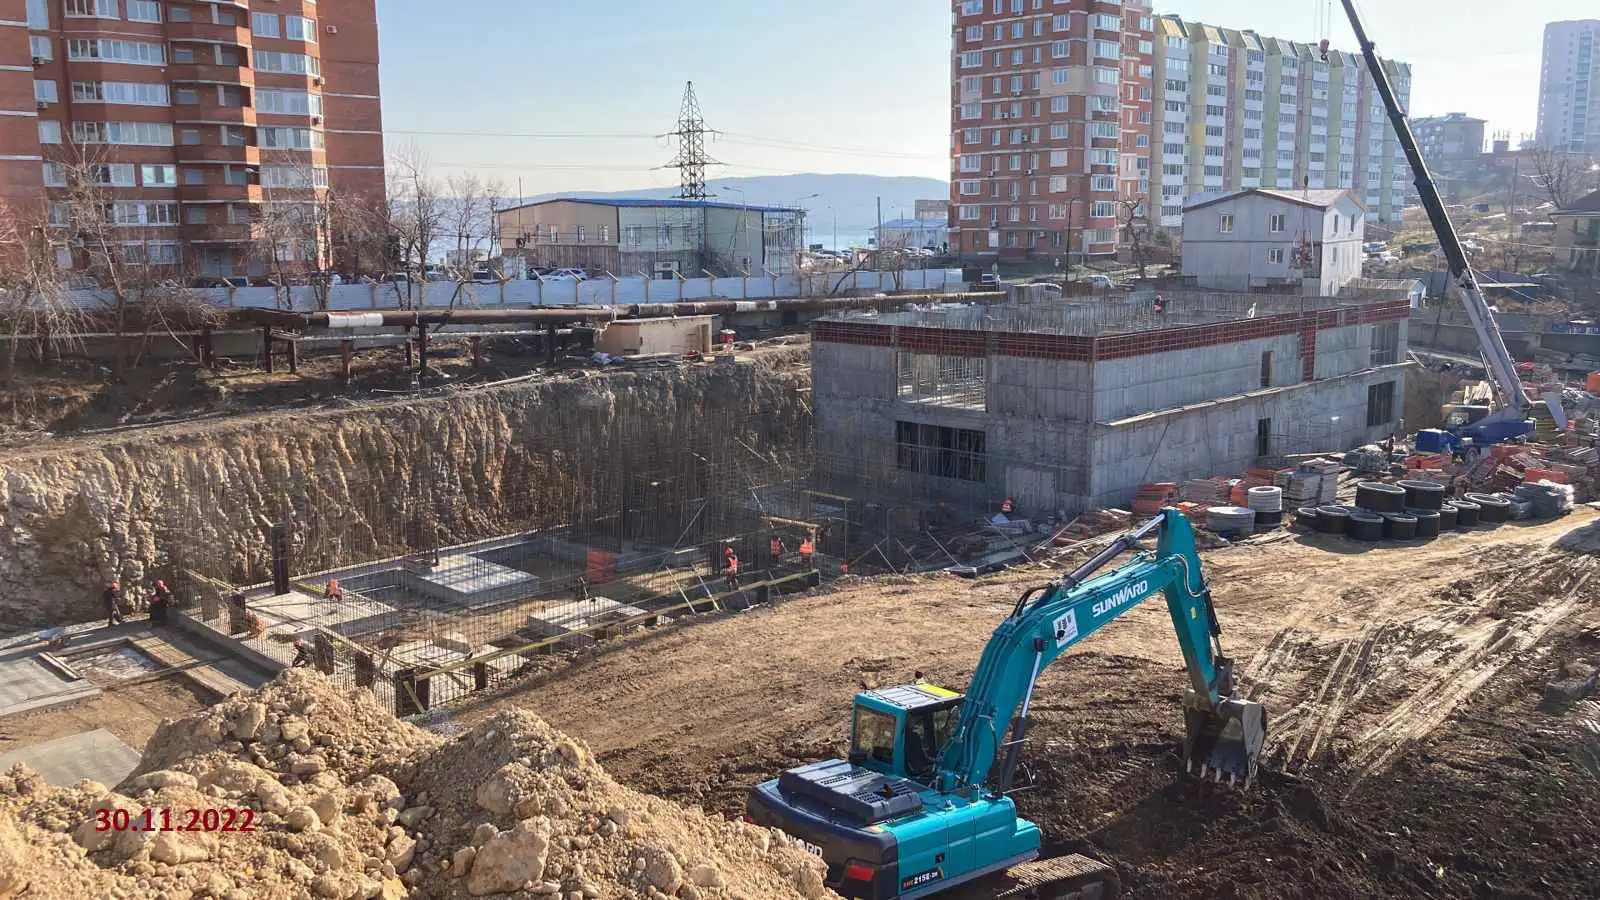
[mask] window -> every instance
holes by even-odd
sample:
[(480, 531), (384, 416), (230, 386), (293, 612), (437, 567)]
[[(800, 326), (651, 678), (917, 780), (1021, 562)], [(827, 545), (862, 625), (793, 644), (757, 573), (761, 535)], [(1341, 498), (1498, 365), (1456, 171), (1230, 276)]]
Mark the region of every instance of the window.
[(937, 477), (980, 483), (987, 481), (986, 460), (986, 434), (982, 431), (921, 424), (899, 420), (896, 424), (897, 466), (900, 470)]
[(33, 57), (47, 61), (53, 59), (53, 43), (50, 37), (34, 35), (30, 37), (30, 50)]
[(1121, 19), (1119, 16), (1107, 14), (1098, 14), (1093, 17), (1092, 24), (1095, 29), (1116, 32), (1120, 32), (1122, 27)]
[(1279, 213), (1270, 215), (1269, 220), (1269, 231), (1272, 233), (1283, 233), (1286, 229), (1286, 214)]
[(43, 184), (48, 187), (66, 187), (65, 172), (60, 164), (49, 161), (42, 162)]
[(1068, 179), (1064, 176), (1050, 176), (1048, 180), (1048, 191), (1051, 193), (1058, 193), (1065, 192), (1068, 188)]
[(961, 205), (959, 209), (959, 219), (965, 221), (977, 220), (979, 217), (979, 207), (974, 205)]
[(161, 11), (159, 3), (154, 0), (126, 0), (127, 19), (131, 21), (144, 22), (161, 22)]
[(1266, 388), (1271, 386), (1273, 365), (1273, 351), (1265, 351), (1261, 353), (1260, 362), (1260, 387)]
[(52, 80), (35, 80), (33, 84), (35, 100), (41, 102), (59, 102), (58, 84)]
[(1116, 180), (1115, 176), (1109, 175), (1092, 175), (1090, 178), (1090, 186), (1092, 191), (1101, 192), (1111, 192), (1116, 190)]
[(157, 66), (165, 64), (164, 46), (160, 44), (112, 39), (74, 39), (68, 41), (68, 58), (74, 60), (96, 59), (113, 62)]
[(966, 103), (961, 105), (960, 111), (962, 120), (982, 119), (982, 103)]
[(973, 154), (969, 154), (960, 156), (960, 163), (959, 167), (961, 172), (979, 172), (981, 169), (981, 156)]
[(981, 51), (964, 52), (961, 56), (961, 68), (980, 68), (983, 64)]
[(1093, 42), (1094, 57), (1104, 59), (1116, 59), (1120, 58), (1120, 49), (1117, 43), (1113, 41), (1097, 40)]
[(192, 88), (177, 88), (174, 93), (174, 102), (179, 105), (195, 105), (199, 103), (199, 95), (198, 91)]
[(1092, 149), (1088, 151), (1089, 161), (1092, 165), (1106, 165), (1113, 166), (1117, 165), (1118, 154), (1116, 150), (1108, 149)]
[(1367, 424), (1368, 428), (1381, 426), (1392, 422), (1394, 417), (1395, 382), (1385, 382), (1369, 386), (1367, 400)]
[(1051, 167), (1063, 167), (1067, 165), (1067, 151), (1063, 150), (1053, 150), (1050, 152), (1049, 163)]
[(1092, 206), (1091, 217), (1098, 218), (1107, 218), (1115, 215), (1115, 204), (1111, 201), (1095, 201)]
[(278, 14), (256, 12), (251, 14), (251, 30), (254, 35), (265, 37), (276, 38), (281, 36)]
[(74, 102), (153, 106), (169, 106), (168, 86), (162, 83), (128, 82), (81, 82), (72, 83), (72, 97)]
[(304, 91), (269, 89), (257, 89), (255, 99), (255, 106), (258, 112), (263, 113), (319, 116), (323, 114), (322, 96)]
[(133, 164), (118, 163), (112, 164), (91, 165), (86, 168), (85, 173), (89, 181), (94, 184), (118, 187), (136, 187), (135, 176), (135, 168)]
[(1053, 123), (1050, 127), (1050, 136), (1052, 140), (1061, 140), (1068, 139), (1069, 135), (1069, 127), (1068, 123)]
[(260, 71), (272, 73), (305, 74), (320, 76), (320, 62), (315, 58), (304, 54), (286, 53), (258, 50), (254, 51), (255, 67)]
[(1095, 122), (1090, 124), (1090, 136), (1096, 138), (1111, 138), (1116, 139), (1119, 135), (1119, 130), (1116, 123), (1106, 122)]
[(187, 185), (204, 185), (206, 182), (205, 169), (199, 168), (185, 168), (183, 171), (183, 183)]
[(1114, 68), (1102, 67), (1094, 67), (1094, 79), (1096, 83), (1106, 85), (1114, 85), (1118, 84), (1119, 76), (1118, 70)]
[(1070, 15), (1061, 14), (1052, 16), (1052, 31), (1070, 31)]
[(1175, 113), (1182, 113), (1186, 111), (1187, 105), (1184, 101), (1167, 100), (1165, 103), (1165, 111)]
[(1221, 233), (1233, 233), (1234, 229), (1234, 217), (1230, 214), (1222, 214), (1220, 217), (1220, 229)]
[(147, 122), (108, 122), (74, 121), (71, 126), (74, 143), (87, 144), (110, 144), (156, 146), (171, 146), (173, 142), (173, 130), (171, 124)]
[(147, 164), (141, 166), (140, 176), (142, 184), (146, 186), (155, 186), (166, 187), (176, 185), (176, 166), (167, 164)]
[(306, 128), (279, 127), (263, 127), (258, 129), (259, 146), (271, 149), (303, 150), (324, 149), (324, 136), (321, 130)]
[(180, 136), (181, 143), (184, 145), (198, 145), (202, 143), (199, 129), (183, 129)]
[(173, 202), (117, 202), (110, 205), (111, 221), (117, 225), (176, 225), (178, 220), (178, 205)]
[(1283, 264), (1285, 256), (1283, 248), (1272, 248), (1267, 251), (1267, 263), (1274, 265), (1278, 265)]
[(1205, 105), (1205, 114), (1209, 117), (1224, 117), (1226, 114), (1226, 106), (1210, 105)]
[(48, 0), (27, 0), (26, 7), (26, 18), (28, 27), (32, 29), (45, 30), (50, 27), (49, 6)]
[(64, 7), (64, 12), (67, 17), (84, 17), (118, 19), (117, 0), (66, 0)]
[(1143, 148), (1149, 146), (1149, 136), (1141, 133), (1136, 138), (1136, 147)]
[(188, 46), (174, 46), (172, 52), (172, 58), (175, 63), (194, 63), (195, 57), (193, 48)]
[(1371, 351), (1370, 362), (1371, 366), (1392, 365), (1399, 362), (1399, 322), (1390, 322), (1373, 326), (1370, 347)]
[(38, 125), (40, 144), (60, 144), (62, 140), (61, 122), (53, 120), (40, 119)]
[(316, 43), (316, 25), (315, 20), (301, 16), (287, 15), (284, 18), (284, 36), (289, 39), (312, 43)]

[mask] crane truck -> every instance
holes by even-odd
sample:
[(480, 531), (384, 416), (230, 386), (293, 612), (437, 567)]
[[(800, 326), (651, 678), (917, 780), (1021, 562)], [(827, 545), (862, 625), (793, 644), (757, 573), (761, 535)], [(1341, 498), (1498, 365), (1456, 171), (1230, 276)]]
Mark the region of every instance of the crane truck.
[[(1525, 438), (1534, 432), (1534, 422), (1529, 418), (1532, 406), (1498, 326), (1419, 149), (1405, 112), (1401, 109), (1388, 76), (1377, 55), (1375, 44), (1369, 39), (1352, 0), (1341, 0), (1353, 29), (1368, 69), (1412, 172), (1420, 202), (1437, 237), (1448, 268), (1447, 295), (1458, 299), (1476, 335), (1496, 407), (1478, 418), (1464, 408), (1454, 413), (1443, 438), (1446, 448), (1460, 453), (1473, 462), (1484, 446)], [(1558, 401), (1550, 402), (1550, 411), (1559, 423), (1566, 419)], [(1321, 56), (1326, 62), (1329, 41), (1321, 41)]]
[[(855, 695), (849, 758), (801, 765), (751, 789), (746, 819), (784, 832), (827, 863), (827, 885), (843, 897), (876, 900), (961, 897), (1111, 900), (1120, 890), (1115, 869), (1078, 854), (1042, 858), (1040, 827), (1018, 816), (1012, 796), (1039, 674), (1066, 650), (1159, 592), (1164, 596), (1190, 680), (1183, 705), (1187, 734), (1182, 750), (1187, 772), (1249, 788), (1267, 732), (1263, 705), (1237, 696), (1232, 661), (1220, 651), (1220, 628), (1196, 550), (1193, 528), (1178, 510), (1169, 508), (1118, 538), (1072, 573), (1026, 591), (992, 634), (965, 694), (922, 682), (864, 691)], [(1101, 576), (1097, 571), (1129, 549), (1136, 551), (1127, 563)], [(1138, 543), (1154, 533), (1154, 552)]]

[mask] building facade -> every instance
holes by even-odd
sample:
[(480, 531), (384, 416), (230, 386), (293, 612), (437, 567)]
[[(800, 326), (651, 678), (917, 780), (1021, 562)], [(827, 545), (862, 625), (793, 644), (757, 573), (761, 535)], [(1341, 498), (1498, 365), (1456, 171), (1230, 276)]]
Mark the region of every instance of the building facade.
[(1190, 204), (1183, 216), (1182, 274), (1201, 289), (1227, 291), (1281, 290), (1311, 297), (1332, 297), (1362, 275), (1365, 210), (1349, 190), (1283, 191), (1254, 188)]
[(686, 200), (638, 198), (557, 198), (497, 211), (498, 243), (506, 255), (525, 257), (532, 266), (581, 267), (595, 274), (604, 272), (619, 276), (700, 277), (706, 270), (717, 276), (793, 273), (803, 244), (805, 217), (804, 209)]
[(1551, 22), (1547, 24), (1544, 34), (1536, 139), (1539, 146), (1548, 149), (1580, 153), (1600, 153), (1600, 58), (1600, 19)]
[(895, 249), (904, 248), (941, 250), (947, 238), (947, 221), (935, 219), (894, 219), (873, 228), (878, 249)]
[(1447, 179), (1461, 178), (1476, 170), (1480, 164), (1485, 150), (1485, 131), (1486, 121), (1457, 112), (1442, 116), (1411, 119), (1411, 125), (1420, 149), (1431, 172)]
[(1150, 189), (1153, 19), (1147, 0), (1113, 3), (1102, 0), (953, 0), (950, 252), (969, 260), (1062, 260), (1115, 254), (1120, 224), (1137, 213)]
[[(333, 255), (330, 193), (381, 201), (385, 188), (375, 0), (260, 0), (229, 2), (170, 0), (0, 0), (0, 97), (12, 124), (0, 131), (0, 190), (12, 206), (46, 198), (58, 261), (81, 263), (72, 235), (80, 230), (82, 197), (93, 195), (130, 257), (216, 277), (329, 266)], [(269, 223), (303, 222), (304, 227), (277, 231)]]
[(1078, 303), (901, 312), (869, 318), (824, 319), (815, 325), (811, 347), (817, 475), (820, 489), (880, 503), (891, 517), (948, 502), (959, 514), (992, 510), (1009, 497), (1029, 519), (1110, 507), (1126, 509), (1142, 484), (1241, 471), (1261, 458), (1354, 445), (1389, 435), (1403, 414), (1409, 304), (1403, 297), (1370, 303), (1167, 291), (1164, 313), (1152, 315), (1151, 300), (1103, 298)]
[[(1324, 61), (1316, 46), (1186, 20), (1167, 14), (1155, 22), (1154, 80), (1159, 90), (1150, 140), (1158, 144), (1151, 178), (1152, 196), (1159, 198), (1159, 225), (1169, 228), (1182, 227), (1184, 205), (1196, 195), (1255, 188), (1312, 189), (1350, 188), (1362, 202), (1370, 218), (1397, 223), (1412, 180), (1410, 171), (1362, 56), (1333, 50)], [(1410, 67), (1404, 63), (1383, 61), (1402, 108), (1409, 103)]]

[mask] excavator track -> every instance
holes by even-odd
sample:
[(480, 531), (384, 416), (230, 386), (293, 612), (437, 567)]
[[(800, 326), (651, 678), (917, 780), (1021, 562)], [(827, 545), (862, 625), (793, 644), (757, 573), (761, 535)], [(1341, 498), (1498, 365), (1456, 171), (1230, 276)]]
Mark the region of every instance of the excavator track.
[(1004, 900), (1115, 900), (1120, 894), (1120, 880), (1115, 869), (1085, 856), (1073, 854), (1016, 865), (980, 885), (973, 885), (982, 893), (955, 892), (960, 898)]

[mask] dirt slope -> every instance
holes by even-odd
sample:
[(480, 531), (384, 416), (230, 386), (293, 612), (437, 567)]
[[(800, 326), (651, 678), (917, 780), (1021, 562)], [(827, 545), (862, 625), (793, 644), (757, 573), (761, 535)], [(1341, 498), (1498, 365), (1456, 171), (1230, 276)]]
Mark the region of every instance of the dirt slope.
[[(1595, 517), (1586, 509), (1560, 522), (1449, 536), (1419, 547), (1371, 547), (1318, 537), (1219, 551), (1206, 556), (1228, 651), (1239, 661), (1245, 685), (1268, 706), (1272, 774), (1250, 795), (1202, 793), (1177, 780), (1182, 664), (1163, 606), (1147, 603), (1057, 662), (1041, 680), (1028, 756), (1039, 786), (1018, 799), (1055, 840), (1117, 862), (1135, 897), (1172, 897), (1526, 896), (1591, 897), (1600, 869), (1589, 850), (1600, 837), (1600, 780), (1599, 704), (1542, 705), (1541, 691), (1563, 663), (1600, 655), (1580, 634), (1600, 622), (1600, 558), (1550, 551), (1551, 540)], [(909, 680), (919, 669), (934, 681), (964, 687), (986, 638), (1021, 589), (1042, 574), (1014, 574), (975, 582), (943, 577), (862, 581), (780, 607), (642, 635), (486, 703), (484, 709), (522, 703), (590, 744), (611, 773), (630, 785), (734, 815), (748, 786), (796, 762), (843, 750), (849, 696), (860, 687)]]

